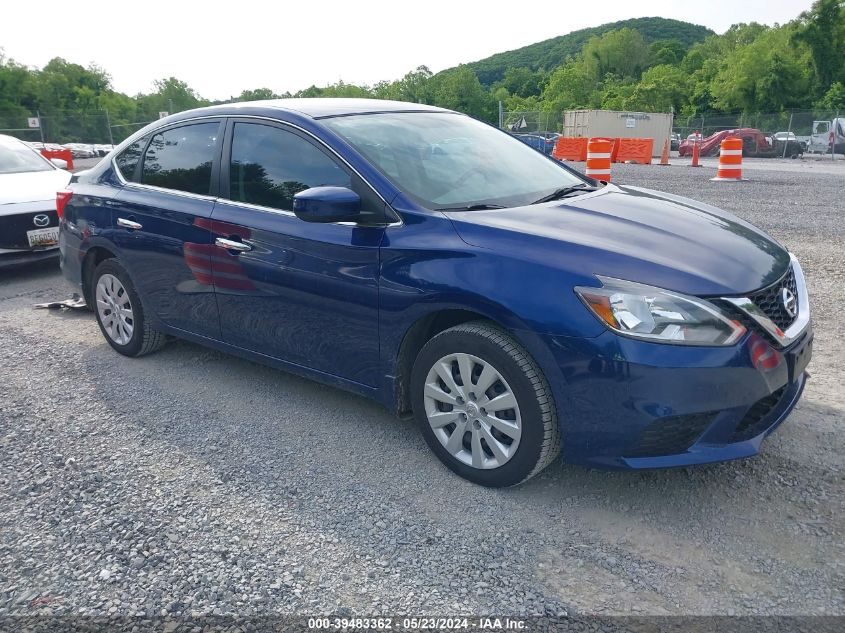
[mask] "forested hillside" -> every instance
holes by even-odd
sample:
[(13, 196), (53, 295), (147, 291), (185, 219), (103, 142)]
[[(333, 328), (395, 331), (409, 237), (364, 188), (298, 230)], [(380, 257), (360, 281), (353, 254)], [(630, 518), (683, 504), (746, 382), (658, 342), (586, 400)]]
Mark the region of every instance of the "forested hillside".
[[(722, 34), (713, 34), (703, 27), (661, 18), (642, 18), (586, 29), (434, 74), (423, 65), (399, 79), (365, 87), (342, 82), (279, 95), (265, 87), (244, 91), (230, 100), (234, 101), (281, 97), (359, 97), (392, 99), (443, 106), (495, 123), (500, 101), (507, 111), (543, 112), (550, 128), (559, 126), (564, 109), (591, 108), (661, 112), (673, 111), (680, 116), (719, 113), (781, 113), (788, 110), (818, 108), (828, 112), (845, 111), (845, 0), (817, 0), (810, 9), (785, 25), (737, 24)], [(185, 78), (166, 78), (155, 82), (153, 93), (130, 96), (114, 91), (108, 73), (96, 66), (84, 67), (61, 58), (52, 59), (42, 70), (22, 66), (0, 52), (0, 130), (25, 126), (27, 117), (39, 112), (47, 123), (48, 141), (109, 141), (109, 130), (118, 141), (163, 111), (175, 112), (211, 103), (192, 90)]]
[(476, 73), (482, 85), (488, 86), (502, 79), (509, 68), (526, 68), (533, 71), (541, 69), (552, 69), (563, 64), (570, 58), (579, 54), (586, 43), (593, 37), (601, 36), (610, 31), (626, 28), (638, 31), (646, 42), (669, 41), (676, 42), (685, 50), (715, 33), (706, 27), (676, 20), (654, 17), (643, 17), (615, 22), (576, 31), (514, 50), (500, 53), (479, 61), (466, 64), (469, 69)]

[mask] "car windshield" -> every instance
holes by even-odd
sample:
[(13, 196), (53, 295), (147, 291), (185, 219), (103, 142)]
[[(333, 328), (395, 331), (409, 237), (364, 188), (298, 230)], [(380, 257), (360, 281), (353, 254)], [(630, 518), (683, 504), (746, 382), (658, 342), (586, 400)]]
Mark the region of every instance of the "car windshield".
[(406, 112), (356, 115), (324, 119), (322, 123), (349, 142), (399, 188), (423, 206), (434, 209), (464, 209), (489, 206), (506, 207), (526, 205), (563, 188), (581, 185), (586, 182), (514, 137), (464, 115), (449, 113), (411, 113)]
[(0, 137), (0, 174), (20, 173), (24, 172), (47, 171), (52, 169), (51, 165), (37, 154), (34, 150), (16, 139)]

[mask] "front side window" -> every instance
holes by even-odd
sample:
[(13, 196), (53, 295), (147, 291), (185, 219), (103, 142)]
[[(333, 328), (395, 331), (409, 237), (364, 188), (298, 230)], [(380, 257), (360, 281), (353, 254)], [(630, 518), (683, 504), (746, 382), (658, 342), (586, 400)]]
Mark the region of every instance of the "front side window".
[(206, 195), (210, 193), (212, 163), (219, 129), (219, 122), (210, 122), (169, 129), (153, 136), (145, 154), (141, 179), (142, 183), (180, 191)]
[(148, 138), (144, 137), (131, 144), (118, 155), (115, 160), (117, 166), (121, 174), (125, 180), (137, 182), (137, 167)]
[(293, 209), (293, 198), (296, 193), (315, 186), (332, 186), (351, 187), (350, 175), (338, 164), (324, 152), (303, 138), (291, 132), (272, 126), (250, 123), (235, 123), (233, 134), (230, 169), (230, 199), (237, 201), (288, 211)]
[(511, 136), (464, 115), (445, 113), (420, 113), (398, 112), (347, 116), (324, 119), (320, 122), (344, 138), (408, 195), (424, 206), (431, 208), (463, 208), (475, 205), (517, 206), (531, 203), (559, 189), (584, 184), (583, 180), (530, 147)]

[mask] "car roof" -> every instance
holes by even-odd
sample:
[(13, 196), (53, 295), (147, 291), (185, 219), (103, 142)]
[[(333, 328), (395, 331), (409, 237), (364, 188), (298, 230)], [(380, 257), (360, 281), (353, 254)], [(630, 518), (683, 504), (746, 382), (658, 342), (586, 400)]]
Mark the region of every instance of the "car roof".
[(191, 111), (191, 113), (197, 113), (201, 111), (209, 114), (216, 112), (223, 114), (237, 113), (238, 110), (248, 110), (287, 111), (317, 119), (336, 116), (392, 112), (451, 112), (448, 110), (423, 104), (397, 101), (357, 98), (292, 98), (282, 99), (240, 102), (209, 107)]

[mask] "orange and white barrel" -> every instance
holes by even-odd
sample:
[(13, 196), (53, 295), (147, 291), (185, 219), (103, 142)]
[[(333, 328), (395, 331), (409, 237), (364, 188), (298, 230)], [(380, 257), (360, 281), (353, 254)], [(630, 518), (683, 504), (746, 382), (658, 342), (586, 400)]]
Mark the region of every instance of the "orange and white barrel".
[(714, 181), (742, 181), (742, 141), (740, 138), (732, 137), (727, 137), (721, 141), (718, 167), (716, 176), (710, 180)]
[(605, 139), (590, 139), (587, 146), (586, 175), (591, 178), (603, 181), (610, 181), (612, 142)]

